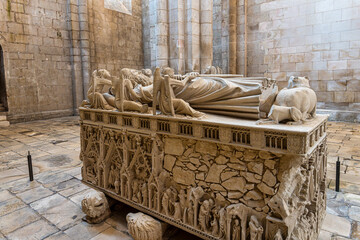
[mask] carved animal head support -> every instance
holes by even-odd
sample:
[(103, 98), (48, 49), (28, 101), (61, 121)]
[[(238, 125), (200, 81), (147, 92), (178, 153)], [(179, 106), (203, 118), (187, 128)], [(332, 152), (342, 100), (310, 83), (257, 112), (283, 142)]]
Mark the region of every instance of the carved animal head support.
[(161, 240), (162, 238), (162, 227), (160, 222), (151, 217), (140, 212), (138, 213), (128, 213), (126, 217), (127, 222), (129, 231), (134, 240)]
[(82, 201), (81, 203), (83, 212), (87, 215), (92, 218), (95, 218), (100, 216), (104, 214), (109, 207), (108, 202), (104, 193), (102, 192), (94, 191), (90, 191), (85, 197)]
[(288, 83), (288, 87), (287, 87), (288, 89), (298, 87), (306, 87), (310, 88), (309, 81), (310, 80), (306, 77), (297, 77), (291, 76), (289, 79)]

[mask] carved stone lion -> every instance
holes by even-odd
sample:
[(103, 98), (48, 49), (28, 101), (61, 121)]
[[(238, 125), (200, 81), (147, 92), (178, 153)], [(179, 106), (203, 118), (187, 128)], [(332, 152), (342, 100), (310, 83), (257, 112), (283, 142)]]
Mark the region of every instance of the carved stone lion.
[(107, 199), (104, 193), (103, 192), (95, 191), (90, 191), (84, 198), (81, 203), (82, 207), (82, 211), (87, 215), (82, 219), (89, 223), (99, 223), (103, 221), (110, 216), (111, 213)]
[(130, 233), (134, 240), (161, 240), (163, 231), (162, 230), (162, 226), (160, 222), (161, 221), (156, 220), (153, 218), (140, 212), (136, 213), (131, 213), (127, 214), (126, 218), (128, 226), (129, 233)]

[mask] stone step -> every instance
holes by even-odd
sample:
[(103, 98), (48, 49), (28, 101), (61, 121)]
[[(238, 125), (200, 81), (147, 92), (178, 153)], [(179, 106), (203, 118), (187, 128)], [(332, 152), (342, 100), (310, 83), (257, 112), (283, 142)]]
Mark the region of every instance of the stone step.
[(0, 121), (6, 121), (7, 119), (6, 115), (2, 115), (1, 113), (0, 117)]
[(7, 127), (11, 124), (10, 123), (9, 121), (0, 121), (0, 127)]

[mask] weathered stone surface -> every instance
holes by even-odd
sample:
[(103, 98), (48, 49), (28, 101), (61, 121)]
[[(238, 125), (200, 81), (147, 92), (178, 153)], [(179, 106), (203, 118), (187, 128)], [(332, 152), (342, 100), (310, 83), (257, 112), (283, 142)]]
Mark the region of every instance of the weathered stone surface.
[(351, 224), (350, 221), (345, 218), (336, 216), (328, 213), (327, 212), (322, 226), (322, 228), (323, 230), (338, 234), (342, 236), (349, 237), (350, 235), (351, 228)]
[(196, 174), (196, 179), (201, 180), (205, 180), (205, 173), (203, 172), (199, 173)]
[(220, 183), (220, 175), (223, 170), (227, 167), (226, 165), (222, 165), (213, 164), (210, 168), (205, 181), (208, 182), (216, 183)]
[(205, 165), (203, 165), (199, 167), (198, 170), (203, 172), (207, 172), (208, 171), (208, 167)]
[(263, 196), (260, 192), (256, 190), (252, 190), (252, 191), (247, 192), (244, 197), (245, 200), (259, 200), (263, 198)]
[(266, 170), (263, 177), (262, 181), (268, 185), (268, 186), (273, 187), (275, 186), (276, 182), (276, 177), (268, 170)]
[(7, 200), (11, 198), (12, 198), (16, 197), (14, 196), (7, 190), (4, 190), (0, 191), (0, 202), (6, 201)]
[(241, 192), (230, 192), (232, 191), (228, 192), (228, 197), (232, 199), (240, 199), (244, 194)]
[(360, 206), (360, 195), (358, 195), (350, 193), (346, 193), (345, 195), (344, 193), (344, 198), (346, 203), (348, 203), (352, 205)]
[(16, 210), (25, 206), (24, 202), (17, 198), (10, 198), (10, 199), (0, 202), (0, 216), (2, 216), (12, 212)]
[(43, 214), (46, 219), (61, 229), (65, 229), (76, 221), (81, 219), (84, 215), (79, 207), (74, 203), (58, 194), (53, 195), (45, 198), (32, 203), (30, 206), (35, 210), (41, 214)]
[(257, 151), (246, 149), (244, 153), (244, 160), (246, 161), (250, 161), (254, 159), (257, 155)]
[(201, 163), (198, 158), (191, 157), (189, 160), (190, 160), (190, 162), (196, 166), (200, 166), (201, 164)]
[(236, 151), (235, 156), (237, 158), (242, 158), (244, 155), (244, 153), (240, 151)]
[(360, 222), (360, 207), (356, 206), (351, 206), (349, 210), (349, 215), (350, 219)]
[(5, 234), (7, 234), (13, 231), (37, 220), (41, 218), (40, 217), (35, 211), (28, 207), (24, 207), (26, 208), (22, 208), (4, 216), (0, 217), (0, 231)]
[(265, 160), (264, 164), (267, 168), (272, 169), (276, 168), (275, 167), (276, 161), (272, 160)]
[(165, 143), (165, 145), (164, 149), (166, 154), (170, 154), (179, 156), (183, 154), (185, 147), (184, 149), (183, 143), (181, 139), (173, 138), (166, 138)]
[(275, 192), (273, 188), (271, 188), (265, 184), (263, 183), (261, 183), (257, 185), (257, 187), (260, 191), (264, 193), (264, 194), (273, 195), (275, 194)]
[(202, 141), (198, 141), (196, 144), (195, 148), (196, 152), (203, 154), (210, 154), (212, 156), (216, 156), (217, 152), (217, 147), (215, 143), (204, 142)]
[(211, 183), (210, 188), (217, 191), (226, 191), (226, 189), (222, 186), (219, 184), (212, 184)]
[(222, 155), (218, 156), (216, 159), (215, 157), (215, 162), (218, 164), (226, 164), (227, 163), (229, 159)]
[(54, 194), (53, 192), (41, 186), (40, 187), (34, 188), (19, 194), (17, 196), (21, 199), (26, 203), (30, 203), (40, 199), (51, 195)]
[(104, 222), (97, 224), (89, 224), (83, 221), (78, 224), (66, 230), (65, 232), (68, 236), (72, 236), (73, 239), (91, 239), (91, 238), (96, 236), (97, 235), (110, 227), (110, 225)]
[(247, 166), (249, 170), (250, 171), (256, 173), (260, 175), (262, 175), (263, 171), (263, 164), (259, 162), (251, 162), (247, 164)]
[(262, 208), (266, 205), (265, 204), (263, 200), (248, 200), (247, 202), (246, 200), (246, 205), (253, 208)]
[(191, 170), (194, 171), (197, 169), (193, 164), (189, 163), (185, 165), (187, 166), (186, 167)]
[(244, 188), (246, 184), (246, 180), (242, 177), (234, 177), (232, 178), (227, 180), (222, 183), (222, 186), (226, 188), (227, 190), (232, 191), (237, 191), (244, 192), (245, 190)]
[(222, 172), (221, 175), (221, 181), (224, 181), (230, 178), (239, 174), (238, 172), (230, 171), (224, 171), (226, 172)]
[(183, 170), (182, 168), (178, 167), (174, 167), (173, 170), (173, 177), (175, 182), (186, 185), (190, 185), (194, 183), (195, 181), (195, 173), (191, 171), (187, 170)]
[(176, 159), (177, 158), (171, 155), (165, 155), (164, 160), (164, 168), (169, 171), (172, 171), (172, 169), (175, 163)]
[(188, 148), (188, 150), (187, 148), (183, 154), (183, 156), (187, 157), (191, 154), (193, 153), (194, 149), (195, 148)]
[(255, 178), (255, 174), (254, 173), (246, 172), (242, 172), (241, 175), (246, 178), (247, 181), (251, 183), (260, 183), (261, 181), (259, 179)]
[(58, 229), (42, 219), (39, 220), (30, 224), (11, 233), (8, 236), (9, 239), (25, 239), (29, 236), (30, 236), (34, 239), (42, 239), (58, 231)]
[(246, 166), (241, 164), (242, 163), (237, 164), (239, 163), (234, 164), (236, 163), (227, 163), (227, 167), (228, 166), (233, 169), (237, 170), (241, 170), (242, 171), (246, 170)]
[(260, 151), (259, 153), (259, 157), (265, 160), (268, 159), (272, 158), (272, 154), (270, 152), (264, 151)]

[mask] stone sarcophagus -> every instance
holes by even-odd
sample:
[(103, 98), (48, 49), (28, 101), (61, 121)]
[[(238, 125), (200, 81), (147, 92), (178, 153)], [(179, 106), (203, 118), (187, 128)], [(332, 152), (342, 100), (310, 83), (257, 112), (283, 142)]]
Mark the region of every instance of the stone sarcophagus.
[(112, 111), (82, 107), (80, 111), (81, 123), (81, 153), (83, 182), (113, 198), (166, 222), (205, 239), (245, 240), (276, 239), (316, 239), (325, 213), (325, 184), (327, 159), (326, 134), (326, 116), (319, 115), (301, 125), (256, 125), (255, 121), (208, 114), (205, 118), (199, 119), (177, 116), (173, 117), (143, 113)]

